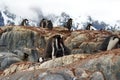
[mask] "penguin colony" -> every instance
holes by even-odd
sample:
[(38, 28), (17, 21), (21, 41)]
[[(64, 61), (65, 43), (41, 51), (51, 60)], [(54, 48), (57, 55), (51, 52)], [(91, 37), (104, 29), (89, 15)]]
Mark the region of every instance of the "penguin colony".
[[(47, 42), (45, 50), (43, 59), (47, 59), (48, 58), (53, 59), (57, 57), (62, 57), (62, 56), (71, 54), (71, 53), (70, 49), (65, 46), (64, 44), (63, 37), (60, 35), (54, 35), (56, 36), (52, 36)], [(110, 50), (115, 48), (119, 48), (120, 42), (120, 38), (118, 36), (113, 35), (106, 37), (106, 38), (101, 45), (99, 49), (99, 50), (103, 51)], [(48, 20), (43, 18), (40, 22), (39, 27), (46, 28), (50, 29), (51, 31), (53, 28), (53, 24), (51, 20)], [(72, 25), (72, 18), (69, 18), (65, 25), (63, 26), (69, 30), (67, 31), (71, 31)], [(86, 30), (95, 30), (90, 22), (86, 27)], [(21, 23), (22, 26), (26, 26), (28, 22), (27, 18), (26, 20), (25, 18)]]

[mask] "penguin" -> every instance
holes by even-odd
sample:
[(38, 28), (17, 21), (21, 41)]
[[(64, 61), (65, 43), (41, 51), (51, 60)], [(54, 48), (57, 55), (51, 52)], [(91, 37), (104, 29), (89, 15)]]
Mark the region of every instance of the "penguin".
[(63, 37), (60, 35), (56, 35), (52, 37), (51, 37), (48, 41), (46, 45), (44, 56), (44, 58), (50, 59), (48, 58), (53, 59), (57, 57), (61, 57), (65, 55), (69, 55), (71, 52), (71, 50), (64, 45)]
[(115, 35), (113, 35), (106, 37), (106, 38), (103, 42), (100, 47), (100, 50), (104, 51), (109, 50), (111, 50), (115, 48), (119, 48), (120, 42), (120, 38), (119, 37)]
[(28, 24), (28, 19), (23, 19), (23, 20), (20, 25), (23, 26), (27, 26)]
[(53, 29), (53, 24), (51, 20), (46, 21), (48, 22), (47, 28), (51, 30)]
[(71, 18), (69, 19), (68, 20), (64, 26), (65, 27), (70, 31), (72, 27), (72, 20), (74, 19)]
[(51, 20), (48, 20), (43, 18), (40, 23), (40, 27), (44, 28), (48, 28), (50, 30), (54, 29), (53, 28), (53, 24)]
[(40, 22), (40, 27), (45, 28), (47, 27), (47, 20), (43, 18)]
[(94, 27), (93, 26), (93, 25), (89, 23), (86, 28), (86, 30), (98, 30)]

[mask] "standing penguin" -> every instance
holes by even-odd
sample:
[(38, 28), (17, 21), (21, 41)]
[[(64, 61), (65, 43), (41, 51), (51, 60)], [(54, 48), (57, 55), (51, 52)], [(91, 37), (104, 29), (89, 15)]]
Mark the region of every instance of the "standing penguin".
[(51, 20), (46, 21), (48, 22), (47, 28), (51, 30), (53, 29), (53, 24)]
[(40, 23), (40, 27), (45, 28), (47, 28), (51, 30), (53, 29), (53, 24), (51, 20), (48, 20), (43, 18)]
[(86, 30), (90, 30), (90, 29), (92, 25), (92, 24), (89, 23), (86, 28)]
[(71, 30), (72, 26), (72, 18), (68, 19), (68, 20), (64, 26), (64, 27), (68, 28), (69, 32)]
[(40, 22), (40, 25), (38, 26), (45, 28), (47, 27), (47, 20), (43, 18)]
[(45, 50), (45, 54), (44, 57), (46, 58), (50, 58), (54, 59), (56, 57), (61, 57), (65, 55), (69, 55), (71, 53), (70, 49), (69, 49), (64, 45), (63, 38), (62, 39), (61, 35), (56, 35), (52, 37), (48, 40)]
[(20, 25), (23, 26), (27, 26), (28, 24), (28, 19), (23, 19), (23, 20)]
[(109, 50), (116, 48), (119, 48), (120, 42), (120, 38), (119, 37), (115, 35), (110, 35), (112, 36), (108, 36), (103, 42), (100, 47), (100, 50), (104, 51)]

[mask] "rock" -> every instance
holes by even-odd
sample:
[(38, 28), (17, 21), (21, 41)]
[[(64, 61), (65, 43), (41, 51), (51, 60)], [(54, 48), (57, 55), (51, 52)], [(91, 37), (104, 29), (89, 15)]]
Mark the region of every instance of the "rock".
[(10, 71), (11, 73), (15, 72), (16, 68), (17, 70), (17, 65), (16, 65), (12, 66), (12, 67)]
[(33, 52), (27, 53), (22, 52), (24, 51), (18, 50), (14, 50), (13, 53), (9, 52), (0, 52), (0, 70), (6, 69), (7, 68), (12, 64), (18, 62), (25, 61), (38, 62), (39, 56), (39, 55), (36, 50), (31, 51)]
[(22, 61), (17, 55), (9, 52), (1, 52), (0, 55), (1, 55), (0, 58), (0, 70), (6, 69), (8, 67), (12, 64), (18, 62)]
[[(99, 42), (94, 43), (96, 42), (83, 42), (79, 47), (82, 51), (84, 53), (93, 53), (97, 52), (99, 48), (101, 43)], [(79, 53), (80, 53), (80, 52), (79, 51)]]
[(38, 62), (39, 60), (40, 55), (39, 54), (37, 50), (32, 49), (31, 51), (31, 55), (30, 53), (28, 59), (30, 60), (28, 61), (34, 62)]
[(84, 55), (86, 54), (77, 54), (75, 55), (71, 55), (58, 58), (51, 60), (45, 62), (40, 65), (40, 68), (51, 68), (55, 67), (62, 66), (72, 63), (75, 61), (77, 61), (77, 60), (86, 58), (86, 57), (90, 55), (88, 54)]
[(9, 65), (11, 66), (3, 71), (2, 75), (6, 75), (11, 74), (17, 72), (26, 70), (30, 71), (36, 69), (40, 69), (35, 67), (38, 67), (36, 65), (32, 65), (34, 64), (30, 62), (17, 62), (19, 63), (15, 63), (11, 65)]
[(82, 80), (83, 78), (83, 80), (88, 78), (89, 76), (89, 75), (85, 70), (81, 68), (77, 68), (76, 70), (75, 68), (75, 74), (77, 78), (78, 79)]
[[(119, 54), (120, 49), (116, 49), (108, 51), (102, 52), (97, 51), (99, 47), (105, 38), (105, 37), (110, 35), (114, 33), (106, 31), (97, 31), (82, 30), (72, 31), (70, 32), (65, 29), (61, 27), (57, 27), (55, 28), (51, 31), (47, 29), (32, 27), (14, 26), (7, 26), (3, 28), (0, 28), (4, 31), (3, 32), (0, 37), (0, 46), (1, 44), (0, 51), (1, 51), (0, 56), (0, 63), (1, 63), (3, 67), (1, 69), (4, 71), (0, 71), (1, 75), (0, 80), (31, 80), (29, 79), (36, 80), (43, 80), (41, 79), (50, 80), (100, 80), (119, 80), (120, 72), (119, 73), (120, 67), (120, 52)], [(63, 36), (65, 45), (69, 48), (71, 49), (71, 55), (61, 57), (46, 61), (42, 63), (37, 63), (38, 59), (44, 55), (44, 50), (47, 40), (52, 36), (58, 34), (59, 34)], [(25, 62), (23, 55), (24, 53), (29, 55), (30, 56), (25, 60), (30, 62)], [(3, 51), (10, 51), (6, 55)], [(8, 64), (9, 60), (7, 59), (9, 56), (11, 64)], [(12, 53), (10, 52), (17, 50), (17, 53)], [(4, 47), (5, 49), (1, 48)]]
[(69, 35), (67, 39), (66, 37), (65, 43), (67, 46), (68, 47), (72, 50), (77, 50), (77, 53), (79, 50), (79, 53), (93, 53), (98, 52), (96, 51), (100, 48), (99, 47), (104, 39), (106, 38), (104, 37), (112, 34), (112, 33), (105, 31), (96, 31), (82, 30), (78, 30), (80, 31), (76, 31), (72, 32), (70, 36)]
[(25, 54), (20, 50), (14, 50), (12, 53), (16, 54), (21, 60), (24, 60), (25, 56)]
[(27, 29), (23, 27), (15, 26), (16, 27), (11, 27), (10, 26), (10, 30), (6, 30), (9, 29), (9, 27), (5, 27), (7, 28), (2, 30), (4, 30), (4, 32), (1, 36), (0, 41), (1, 45), (7, 45), (4, 47), (8, 48), (9, 51), (13, 51), (18, 49), (28, 47), (29, 48), (40, 47), (44, 48), (45, 44), (46, 44), (45, 41), (44, 37), (39, 35), (41, 34), (40, 33), (35, 31), (31, 29)]
[[(39, 80), (43, 79), (48, 80), (46, 79), (54, 80), (55, 78), (59, 80), (59, 79), (62, 80), (119, 80), (120, 59), (120, 55), (119, 51), (120, 49), (116, 49), (114, 50), (108, 51), (95, 54), (90, 55), (84, 58), (83, 58), (76, 60), (75, 61), (74, 58), (72, 58), (74, 61), (69, 64), (66, 63), (66, 65), (60, 66), (61, 65), (54, 67), (56, 66), (46, 68), (42, 67), (34, 68), (30, 70), (24, 68), (26, 66), (22, 64), (18, 64), (21, 65), (23, 65), (23, 68), (25, 69), (21, 69), (17, 71), (14, 66), (12, 70), (10, 69), (9, 68), (4, 71), (4, 75), (3, 73), (1, 77), (0, 75), (0, 79), (6, 80), (8, 77), (9, 75), (10, 80), (20, 79), (29, 80), (30, 78), (34, 80)], [(67, 58), (68, 56), (64, 56), (65, 58), (63, 62), (67, 62), (66, 60), (70, 58), (71, 58), (71, 54), (70, 56), (69, 54), (69, 58)], [(75, 59), (81, 54), (76, 54), (76, 56), (75, 58), (75, 54), (74, 54)], [(33, 66), (30, 62), (29, 67), (32, 66)], [(36, 62), (36, 64), (34, 64), (34, 66), (38, 66)], [(52, 63), (52, 65), (56, 65), (56, 63)], [(56, 58), (54, 61), (55, 61), (60, 58)], [(49, 65), (49, 61), (45, 63), (47, 64), (48, 63)], [(57, 62), (58, 64), (60, 63), (58, 62)], [(16, 72), (13, 72), (15, 70)], [(24, 64), (26, 64), (25, 62)], [(13, 73), (11, 73), (12, 71)], [(5, 75), (6, 73), (6, 77)], [(61, 58), (62, 60), (62, 57)]]
[(92, 74), (90, 79), (93, 80), (105, 80), (103, 74), (100, 72), (96, 72)]
[(41, 74), (43, 75), (40, 74), (38, 80), (43, 80), (41, 79), (48, 80), (73, 80), (71, 79), (66, 79), (60, 74), (54, 74), (48, 73), (50, 74), (46, 73)]
[(4, 58), (1, 63), (1, 70), (2, 70), (9, 67), (10, 65), (14, 63), (22, 61), (18, 58), (16, 57), (6, 57), (8, 58)]
[(74, 54), (79, 54), (82, 53), (80, 54), (84, 53), (84, 50), (83, 50), (79, 48), (75, 48), (77, 49), (73, 49), (71, 53)]
[[(14, 26), (7, 26), (2, 28), (3, 32), (1, 35), (0, 40), (0, 44), (2, 47), (0, 47), (0, 51), (6, 51), (4, 52), (9, 51), (20, 50), (25, 48), (32, 49), (40, 49), (40, 54), (43, 53), (44, 53), (44, 49), (47, 41), (50, 37), (54, 35), (59, 34), (63, 35), (64, 41), (65, 41), (65, 45), (72, 50), (75, 49), (84, 49), (80, 47), (84, 47), (87, 48), (87, 49), (85, 49), (81, 52), (90, 53), (94, 52), (94, 50), (98, 50), (95, 48), (97, 48), (96, 46), (100, 45), (103, 40), (104, 40), (104, 36), (107, 36), (113, 34), (107, 31), (93, 31), (85, 30), (81, 30), (70, 32), (69, 32), (65, 29), (62, 27), (57, 27), (55, 28), (51, 31), (47, 29), (31, 27)], [(5, 48), (3, 50), (2, 46), (3, 47)], [(89, 48), (91, 49), (89, 50), (87, 50)], [(87, 47), (88, 44), (89, 47)], [(41, 50), (42, 48), (43, 50), (43, 51)]]

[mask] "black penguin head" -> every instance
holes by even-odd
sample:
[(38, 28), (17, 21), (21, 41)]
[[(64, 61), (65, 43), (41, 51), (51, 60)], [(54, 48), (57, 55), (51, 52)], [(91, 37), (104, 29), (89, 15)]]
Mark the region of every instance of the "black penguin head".
[(86, 30), (90, 30), (90, 27), (93, 25), (90, 23), (88, 23), (86, 29)]
[(24, 19), (24, 21), (28, 21), (28, 19)]
[(43, 18), (42, 21), (43, 21), (47, 19)]
[(29, 22), (28, 23), (28, 19), (24, 19), (23, 21), (27, 26)]
[(73, 20), (71, 17), (69, 20)]
[(68, 22), (72, 23), (72, 19), (73, 20), (71, 17), (68, 21)]
[(52, 21), (50, 20), (47, 21), (50, 23), (52, 23)]
[(60, 35), (56, 35), (53, 37), (55, 40), (56, 38), (59, 43), (63, 43), (63, 37)]
[(88, 25), (89, 27), (93, 25), (91, 24), (90, 22)]
[(52, 37), (55, 38), (61, 39), (63, 37), (60, 35), (56, 35)]
[(113, 36), (113, 40), (120, 37), (117, 36)]

